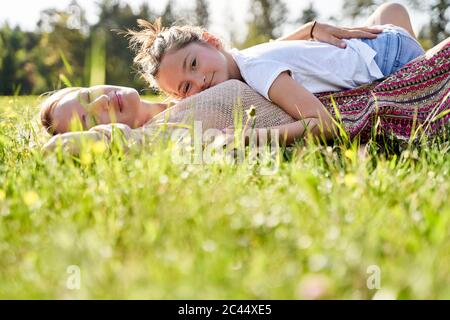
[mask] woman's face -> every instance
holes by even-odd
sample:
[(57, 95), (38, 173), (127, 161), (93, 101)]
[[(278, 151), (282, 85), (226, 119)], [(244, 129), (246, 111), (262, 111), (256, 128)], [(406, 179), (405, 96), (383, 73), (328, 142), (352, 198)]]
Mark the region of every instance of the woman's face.
[(134, 128), (142, 126), (145, 121), (142, 117), (140, 96), (136, 90), (131, 88), (101, 85), (88, 88), (83, 88), (77, 89), (66, 94), (55, 107), (53, 111), (53, 126), (57, 133), (62, 133), (70, 131), (73, 121), (79, 120), (85, 131), (97, 125), (113, 123), (122, 123)]

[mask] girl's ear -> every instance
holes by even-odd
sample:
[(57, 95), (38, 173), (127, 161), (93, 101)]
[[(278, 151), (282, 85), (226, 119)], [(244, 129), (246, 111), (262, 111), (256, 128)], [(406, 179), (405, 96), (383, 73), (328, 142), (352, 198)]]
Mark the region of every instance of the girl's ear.
[(204, 41), (218, 49), (220, 49), (222, 48), (222, 44), (219, 38), (218, 38), (212, 34), (206, 31), (202, 33), (202, 38)]

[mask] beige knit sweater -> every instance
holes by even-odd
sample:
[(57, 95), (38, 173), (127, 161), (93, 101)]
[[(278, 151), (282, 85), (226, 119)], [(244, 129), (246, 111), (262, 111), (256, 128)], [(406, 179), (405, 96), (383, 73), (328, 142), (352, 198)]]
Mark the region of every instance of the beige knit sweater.
[(247, 110), (254, 106), (256, 112), (249, 125), (256, 128), (267, 128), (295, 122), (293, 118), (276, 105), (267, 100), (256, 92), (243, 82), (236, 80), (229, 80), (202, 92), (198, 94), (182, 100), (172, 107), (159, 114), (141, 128), (133, 130), (129, 136), (130, 140), (140, 141), (143, 137), (154, 138), (163, 131), (166, 135), (176, 129), (180, 130), (184, 129), (188, 130), (193, 127), (195, 121), (200, 122), (203, 131), (214, 128), (215, 129), (236, 128), (240, 123), (245, 124), (248, 118)]

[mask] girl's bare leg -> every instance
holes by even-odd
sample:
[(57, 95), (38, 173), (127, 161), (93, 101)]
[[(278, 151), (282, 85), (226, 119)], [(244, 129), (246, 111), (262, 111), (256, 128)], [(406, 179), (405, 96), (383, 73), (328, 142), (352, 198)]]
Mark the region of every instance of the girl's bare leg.
[(416, 39), (417, 39), (412, 27), (410, 18), (409, 14), (407, 10), (403, 5), (396, 3), (385, 3), (377, 8), (375, 12), (370, 16), (366, 22), (366, 26), (381, 25), (388, 24), (392, 24), (403, 28), (407, 31)]

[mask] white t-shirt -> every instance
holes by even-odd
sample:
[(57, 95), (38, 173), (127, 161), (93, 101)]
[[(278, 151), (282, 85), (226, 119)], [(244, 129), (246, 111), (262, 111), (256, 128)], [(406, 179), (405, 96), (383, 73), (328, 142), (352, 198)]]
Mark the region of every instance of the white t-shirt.
[(229, 51), (236, 62), (243, 78), (247, 84), (266, 98), (270, 100), (268, 96), (268, 92), (274, 81), (282, 72), (289, 71), (294, 80), (303, 86), (312, 93), (316, 93), (354, 88), (360, 85), (369, 83), (384, 76), (374, 60), (376, 52), (366, 44), (356, 39), (344, 40), (347, 44), (345, 49), (339, 48), (329, 44), (313, 41), (279, 41), (269, 42), (242, 50), (234, 49)]

